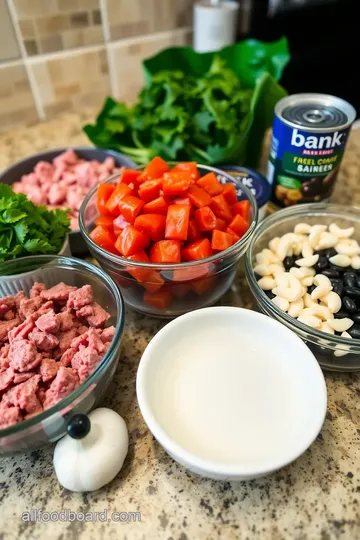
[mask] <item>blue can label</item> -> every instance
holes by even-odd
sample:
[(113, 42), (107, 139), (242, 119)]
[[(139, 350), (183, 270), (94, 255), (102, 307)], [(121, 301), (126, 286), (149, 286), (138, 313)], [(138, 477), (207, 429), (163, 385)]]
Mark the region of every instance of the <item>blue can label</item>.
[(286, 124), (279, 118), (275, 116), (273, 127), (273, 135), (268, 168), (268, 179), (272, 186), (272, 202), (277, 206), (284, 207), (300, 203), (328, 200), (331, 196), (350, 130), (350, 126), (342, 130), (333, 130), (329, 132), (309, 132), (301, 128), (292, 127)]

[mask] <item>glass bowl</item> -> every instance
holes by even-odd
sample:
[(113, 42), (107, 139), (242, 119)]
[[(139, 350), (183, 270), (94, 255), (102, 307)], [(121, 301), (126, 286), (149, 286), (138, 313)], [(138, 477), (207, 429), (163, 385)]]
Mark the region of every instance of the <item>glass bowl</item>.
[(108, 350), (100, 363), (92, 374), (73, 392), (57, 404), (43, 412), (24, 421), (4, 429), (0, 430), (0, 455), (11, 455), (22, 452), (32, 451), (57, 440), (65, 434), (68, 421), (75, 414), (81, 413), (85, 414), (89, 412), (101, 398), (113, 377), (119, 360), (121, 339), (123, 332), (125, 315), (123, 302), (117, 287), (111, 278), (99, 268), (89, 263), (75, 259), (63, 257), (45, 256), (28, 257), (5, 262), (0, 265), (0, 276), (12, 275), (21, 262), (24, 275), (23, 283), (18, 280), (18, 291), (23, 290), (27, 294), (34, 283), (40, 279), (49, 287), (53, 286), (62, 281), (68, 285), (79, 287), (88, 284), (92, 286), (94, 299), (112, 315), (107, 324), (115, 326), (115, 335)]
[[(317, 224), (328, 225), (335, 221), (341, 228), (354, 227), (354, 238), (360, 240), (360, 208), (320, 203), (314, 203), (300, 205), (281, 210), (266, 218), (257, 228), (251, 240), (245, 261), (247, 281), (260, 311), (282, 323), (295, 332), (307, 345), (312, 351), (323, 369), (335, 371), (360, 371), (360, 339), (351, 339), (322, 332), (303, 324), (280, 309), (272, 302), (258, 284), (253, 268), (255, 264), (255, 257), (263, 248), (267, 248), (270, 240), (275, 237), (281, 236), (288, 232), (292, 232), (297, 223), (304, 222), (312, 225)], [(356, 272), (360, 275), (360, 271)]]
[[(97, 186), (90, 192), (85, 199), (80, 209), (80, 229), (91, 253), (101, 266), (114, 280), (118, 284), (127, 305), (137, 311), (158, 317), (167, 318), (172, 318), (192, 310), (212, 305), (218, 301), (230, 287), (234, 279), (239, 261), (248, 246), (251, 237), (256, 227), (258, 216), (258, 211), (256, 201), (250, 190), (232, 177), (224, 172), (209, 166), (197, 165), (201, 176), (213, 171), (221, 183), (230, 183), (235, 184), (238, 200), (250, 200), (250, 224), (249, 228), (243, 237), (231, 247), (208, 258), (197, 261), (175, 264), (156, 264), (131, 261), (119, 255), (115, 255), (103, 249), (91, 240), (89, 234), (94, 226), (94, 221), (98, 215), (96, 207)], [(138, 272), (146, 272), (146, 283), (141, 284), (132, 276)], [(119, 180), (120, 175), (116, 174), (105, 181), (111, 184)], [(160, 291), (161, 295), (151, 293)], [(158, 284), (164, 282), (160, 289)]]

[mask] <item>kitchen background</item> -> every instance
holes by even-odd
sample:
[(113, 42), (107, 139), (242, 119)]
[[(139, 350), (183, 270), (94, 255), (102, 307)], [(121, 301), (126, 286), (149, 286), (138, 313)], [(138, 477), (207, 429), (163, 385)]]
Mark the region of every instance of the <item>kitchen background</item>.
[[(12, 127), (54, 117), (61, 112), (88, 106), (100, 107), (106, 95), (133, 102), (143, 83), (140, 61), (167, 47), (192, 43), (192, 14), (193, 0), (0, 0), (0, 131), (5, 131)], [(246, 22), (247, 2), (242, 2), (241, 7), (241, 20)]]

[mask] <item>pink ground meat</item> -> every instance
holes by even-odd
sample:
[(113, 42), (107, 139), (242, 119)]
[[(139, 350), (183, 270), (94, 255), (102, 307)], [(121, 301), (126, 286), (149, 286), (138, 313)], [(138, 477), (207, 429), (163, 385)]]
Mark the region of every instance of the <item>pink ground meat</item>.
[[(115, 327), (103, 328), (110, 316), (101, 306), (94, 301), (91, 287), (86, 285), (78, 289), (61, 283), (49, 289), (40, 283), (35, 283), (28, 299), (22, 291), (16, 295), (0, 299), (0, 430), (37, 414), (59, 402), (86, 380), (96, 368), (106, 352), (115, 333)], [(67, 159), (73, 159), (70, 153)], [(47, 174), (45, 166), (43, 172)]]
[(21, 180), (13, 184), (14, 192), (23, 193), (36, 204), (48, 205), (49, 208), (71, 209), (69, 216), (71, 220), (71, 227), (74, 231), (79, 228), (78, 217), (81, 204), (86, 195), (94, 186), (119, 170), (115, 165), (113, 157), (107, 157), (103, 163), (94, 160), (86, 161), (78, 157), (74, 151), (70, 149), (53, 159), (52, 163), (41, 161), (37, 163), (33, 172), (22, 176)]

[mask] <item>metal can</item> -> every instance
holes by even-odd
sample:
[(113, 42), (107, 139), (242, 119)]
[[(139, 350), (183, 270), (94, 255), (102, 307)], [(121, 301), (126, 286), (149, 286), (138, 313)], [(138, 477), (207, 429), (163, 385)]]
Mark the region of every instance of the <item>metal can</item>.
[(323, 201), (328, 201), (332, 193), (351, 127), (356, 117), (356, 111), (349, 103), (340, 98), (323, 94), (309, 94), (305, 93), (288, 96), (280, 100), (275, 107), (275, 114), (273, 126), (273, 133), (267, 175), (268, 180), (272, 185), (271, 210), (296, 204)]

